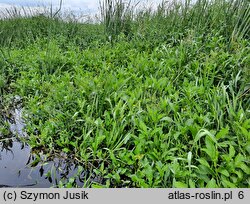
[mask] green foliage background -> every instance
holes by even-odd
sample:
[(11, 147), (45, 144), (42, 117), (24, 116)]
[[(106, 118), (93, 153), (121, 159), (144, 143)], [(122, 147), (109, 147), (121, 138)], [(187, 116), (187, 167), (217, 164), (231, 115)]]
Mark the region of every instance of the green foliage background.
[[(250, 86), (249, 1), (215, 1), (199, 0), (193, 5), (187, 0), (185, 4), (173, 3), (162, 3), (157, 10), (145, 9), (135, 13), (135, 8), (120, 1), (107, 1), (102, 3), (102, 14), (103, 20), (101, 24), (79, 23), (72, 21), (67, 23), (58, 18), (53, 19), (43, 16), (22, 18), (16, 17), (0, 21), (0, 80), (1, 102), (0, 111), (2, 115), (8, 104), (8, 99), (15, 95), (22, 96), (27, 125), (26, 130), (29, 136), (29, 143), (33, 149), (41, 149), (51, 155), (59, 151), (74, 155), (75, 159), (81, 163), (82, 167), (103, 178), (103, 183), (89, 182), (88, 186), (97, 187), (249, 187), (250, 119)], [(0, 131), (5, 131), (2, 122)]]

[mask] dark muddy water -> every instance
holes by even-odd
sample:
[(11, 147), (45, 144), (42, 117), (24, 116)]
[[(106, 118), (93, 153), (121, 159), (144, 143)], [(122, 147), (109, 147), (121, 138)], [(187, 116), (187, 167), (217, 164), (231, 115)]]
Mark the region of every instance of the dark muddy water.
[[(9, 139), (8, 144), (0, 144), (1, 149), (0, 154), (0, 187), (56, 187), (59, 183), (59, 181), (65, 181), (69, 178), (77, 174), (77, 166), (73, 163), (68, 162), (68, 161), (63, 159), (55, 158), (51, 161), (38, 163), (35, 167), (31, 167), (35, 160), (35, 155), (32, 154), (29, 146), (17, 141), (10, 141)], [(84, 185), (78, 180), (77, 182), (79, 186)]]
[(0, 143), (0, 149), (1, 147), (0, 156), (0, 187), (41, 187), (39, 188), (48, 187), (57, 187), (60, 181), (63, 183), (67, 182), (69, 178), (75, 178), (75, 181), (79, 187), (83, 187), (83, 182), (81, 181), (81, 177), (85, 173), (81, 172), (78, 173), (78, 167), (75, 163), (64, 158), (56, 157), (51, 160), (47, 161), (36, 162), (36, 155), (31, 153), (31, 149), (28, 145), (14, 139), (14, 141), (10, 140)]
[[(35, 187), (39, 188), (50, 187), (58, 187), (59, 184), (65, 183), (69, 181), (69, 178), (74, 178), (74, 182), (77, 186), (81, 187), (84, 185), (83, 178), (86, 177), (86, 172), (79, 168), (79, 164), (76, 163), (73, 158), (69, 159), (66, 155), (62, 155), (51, 157), (47, 160), (46, 157), (40, 153), (36, 154), (32, 153), (31, 149), (29, 145), (25, 144), (18, 139), (18, 137), (25, 137), (27, 136), (24, 130), (25, 124), (22, 118), (22, 109), (18, 107), (12, 111), (11, 115), (12, 115), (11, 119), (6, 120), (9, 124), (10, 130), (13, 135), (11, 138), (3, 138), (0, 134), (0, 187)], [(40, 159), (41, 160), (36, 160), (38, 154)]]

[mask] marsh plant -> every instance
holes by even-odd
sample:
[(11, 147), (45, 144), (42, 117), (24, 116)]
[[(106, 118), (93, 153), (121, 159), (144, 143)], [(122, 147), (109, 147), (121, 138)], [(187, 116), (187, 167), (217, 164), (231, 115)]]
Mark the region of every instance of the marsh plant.
[(101, 19), (105, 27), (105, 32), (109, 39), (115, 38), (118, 34), (125, 33), (127, 36), (131, 31), (131, 26), (133, 18), (134, 12), (134, 8), (137, 6), (132, 4), (131, 0), (127, 1), (119, 0), (103, 0), (105, 1), (100, 1)]
[[(38, 16), (30, 18), (18, 18), (0, 21), (0, 48), (1, 94), (6, 98), (11, 95), (19, 95), (23, 100), (30, 146), (35, 149), (40, 149), (51, 154), (61, 151), (74, 157), (81, 164), (83, 169), (89, 169), (90, 173), (102, 178), (100, 182), (85, 178), (89, 187), (224, 187), (249, 187), (250, 123), (250, 87), (249, 0), (226, 0), (212, 1), (204, 0), (180, 2), (162, 2), (157, 9), (148, 8), (137, 10), (131, 5), (119, 0), (106, 0), (101, 2), (102, 23), (97, 24), (65, 22), (58, 18), (50, 18)], [(107, 38), (112, 35), (112, 42)]]

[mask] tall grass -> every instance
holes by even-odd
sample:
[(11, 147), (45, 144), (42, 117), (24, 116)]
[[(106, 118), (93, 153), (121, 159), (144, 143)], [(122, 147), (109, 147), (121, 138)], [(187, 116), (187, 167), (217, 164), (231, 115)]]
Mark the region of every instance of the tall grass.
[(232, 35), (233, 39), (234, 37), (239, 38), (244, 38), (244, 37), (248, 39), (250, 38), (250, 1), (248, 0), (244, 0), (246, 1), (236, 1), (233, 6), (235, 11), (234, 15), (236, 16), (235, 19), (236, 17), (234, 28)]
[(48, 40), (52, 39), (57, 38), (63, 41), (74, 43), (86, 47), (88, 43), (92, 42), (96, 40), (101, 40), (106, 38), (103, 35), (103, 28), (98, 25), (92, 24), (87, 22), (85, 23), (78, 23), (74, 18), (70, 19), (67, 19), (67, 22), (59, 17), (51, 18), (46, 15), (36, 15), (31, 17), (17, 17), (9, 19), (4, 20), (0, 20), (0, 44), (2, 47), (9, 46), (15, 46), (24, 47), (32, 43), (36, 42), (36, 40), (41, 39)]
[[(237, 38), (249, 39), (249, 24), (250, 8), (248, 0), (214, 0), (210, 1), (206, 0), (197, 0), (194, 4), (191, 0), (186, 0), (184, 3), (176, 1), (164, 1), (155, 9), (149, 8), (139, 9), (140, 2), (136, 3), (131, 1), (115, 0), (100, 1), (101, 19), (102, 24), (94, 26), (100, 31), (104, 30), (107, 39), (115, 38), (122, 33), (126, 36), (140, 37), (142, 39), (149, 39), (156, 44), (173, 39), (179, 39), (185, 36), (189, 31), (193, 30), (198, 35), (202, 34), (204, 38), (208, 34), (212, 31), (224, 36), (229, 40), (234, 40)], [(39, 34), (43, 33), (45, 37), (50, 33), (52, 37), (58, 35), (62, 32), (70, 37), (79, 38), (84, 38), (87, 32), (80, 29), (80, 24), (76, 25), (75, 19), (69, 20), (68, 24), (64, 23), (60, 16), (56, 15), (52, 18), (48, 17), (51, 15), (49, 11), (44, 15), (33, 17), (33, 19), (37, 18), (37, 21), (30, 21), (33, 11), (29, 10), (13, 8), (6, 11), (11, 18), (5, 21), (1, 19), (2, 27), (0, 34), (2, 43), (12, 42), (16, 37), (23, 38), (22, 42), (29, 41), (34, 41)], [(26, 19), (26, 24), (22, 25), (25, 21), (18, 21), (23, 18)]]
[(249, 38), (249, 0), (231, 0), (227, 1), (221, 0), (214, 0), (210, 1), (206, 0), (198, 0), (194, 3), (190, 0), (185, 0), (185, 2), (179, 1), (164, 1), (158, 6), (156, 10), (150, 8), (142, 10), (136, 11), (136, 7), (139, 3), (133, 6), (130, 0), (127, 4), (120, 0), (106, 0), (101, 3), (101, 15), (105, 30), (108, 36), (113, 36), (118, 35), (122, 32), (127, 33), (134, 34), (138, 32), (143, 32), (144, 35), (154, 35), (155, 30), (160, 36), (151, 36), (156, 38), (165, 36), (169, 33), (179, 35), (185, 35), (186, 31), (194, 29), (198, 33), (203, 33), (204, 35), (212, 30), (218, 32), (222, 35), (226, 35), (229, 40), (232, 37)]
[(132, 23), (134, 12), (133, 5), (132, 7), (131, 1), (125, 2), (122, 0), (105, 0), (101, 2), (100, 1), (101, 17), (105, 27), (105, 31), (107, 35), (109, 38), (113, 38), (118, 35), (122, 32), (127, 35), (131, 33), (131, 27), (130, 27)]

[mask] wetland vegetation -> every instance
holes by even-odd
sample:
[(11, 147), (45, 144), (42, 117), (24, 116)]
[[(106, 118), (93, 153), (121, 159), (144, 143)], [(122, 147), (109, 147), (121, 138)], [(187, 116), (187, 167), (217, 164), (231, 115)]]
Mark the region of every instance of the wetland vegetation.
[[(35, 157), (32, 167), (42, 161), (41, 152), (47, 157), (62, 154), (75, 161), (81, 169), (88, 171), (83, 176), (84, 186), (95, 187), (202, 187), (250, 187), (249, 154), (250, 150), (250, 0), (198, 0), (194, 3), (163, 2), (156, 10), (146, 8), (138, 10), (133, 5), (125, 4), (119, 0), (104, 0), (101, 5), (101, 15), (102, 19), (100, 23), (80, 23), (73, 20), (65, 21), (56, 16), (52, 18), (42, 15), (31, 17), (14, 16), (0, 21), (0, 147), (14, 136), (9, 131), (10, 124), (5, 120), (13, 117), (13, 111), (17, 106), (22, 107), (22, 116), (25, 123), (25, 137), (21, 137), (22, 141), (28, 143)], [(66, 185), (59, 182), (58, 186), (77, 187), (76, 179), (72, 176)], [(90, 179), (90, 175), (97, 177), (102, 179)], [(13, 101), (18, 96), (19, 102)]]

